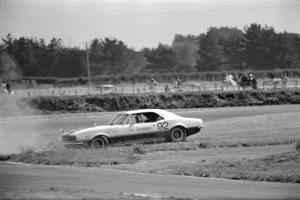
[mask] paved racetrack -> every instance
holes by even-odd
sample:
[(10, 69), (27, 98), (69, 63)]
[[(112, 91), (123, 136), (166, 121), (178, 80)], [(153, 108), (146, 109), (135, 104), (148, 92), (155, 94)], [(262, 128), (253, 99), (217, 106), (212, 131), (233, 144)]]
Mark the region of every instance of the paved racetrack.
[[(91, 189), (95, 191), (108, 191), (143, 194), (153, 196), (166, 197), (170, 196), (206, 199), (300, 199), (300, 184), (274, 183), (239, 181), (217, 179), (195, 178), (191, 177), (159, 175), (135, 173), (92, 168), (76, 167), (31, 166), (29, 165), (17, 165), (5, 163), (0, 163), (0, 188), (31, 189), (48, 189), (52, 187), (71, 189)], [(89, 126), (94, 123), (101, 124), (106, 123), (112, 114), (110, 113), (101, 113), (97, 114), (80, 115), (70, 116), (66, 115), (58, 117), (35, 117), (19, 118), (17, 123), (16, 118), (0, 118), (1, 134), (1, 138), (10, 137), (15, 137), (18, 135), (28, 136), (39, 133), (44, 133), (58, 129), (63, 126), (69, 128), (77, 128)], [(182, 116), (199, 117), (206, 121), (212, 121), (212, 120), (273, 113), (296, 112), (300, 111), (300, 105), (287, 105), (283, 106), (244, 107), (234, 108), (204, 109), (182, 110), (173, 111)], [(4, 135), (9, 132), (11, 135)]]
[(8, 187), (16, 189), (48, 189), (52, 187), (56, 188), (77, 189), (87, 189), (95, 191), (107, 191), (148, 195), (158, 197), (171, 197), (169, 196), (209, 199), (299, 199), (300, 197), (300, 184), (294, 184), (270, 183), (257, 182), (235, 181), (230, 180), (214, 179), (198, 178), (179, 176), (157, 175), (125, 172), (76, 167), (30, 166), (25, 166), (6, 164), (0, 164), (0, 188)]

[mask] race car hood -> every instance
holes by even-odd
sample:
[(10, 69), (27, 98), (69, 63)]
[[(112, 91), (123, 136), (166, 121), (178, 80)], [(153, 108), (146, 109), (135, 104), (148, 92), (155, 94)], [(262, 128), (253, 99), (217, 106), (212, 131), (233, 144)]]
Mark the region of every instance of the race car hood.
[(76, 130), (70, 131), (63, 134), (64, 135), (72, 135), (76, 136), (76, 135), (88, 133), (89, 134), (93, 134), (101, 132), (103, 133), (107, 133), (112, 132), (107, 129), (111, 129), (111, 127), (106, 125), (102, 125), (104, 126), (99, 126), (87, 128)]

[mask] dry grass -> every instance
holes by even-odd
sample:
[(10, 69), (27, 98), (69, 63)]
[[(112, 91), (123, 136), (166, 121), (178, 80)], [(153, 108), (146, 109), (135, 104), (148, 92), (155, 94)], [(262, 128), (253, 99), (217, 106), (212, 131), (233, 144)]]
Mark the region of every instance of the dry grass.
[(42, 151), (37, 151), (32, 148), (24, 148), (20, 154), (14, 154), (9, 157), (11, 161), (28, 163), (50, 165), (77, 165), (89, 167), (92, 167), (104, 165), (130, 164), (138, 161), (140, 159), (136, 155), (135, 149), (131, 148), (127, 148), (118, 147), (112, 148), (98, 150), (88, 149), (55, 149)]
[(193, 136), (189, 138), (189, 141), (194, 142), (201, 142), (209, 145), (218, 147), (227, 146), (262, 146), (266, 145), (287, 144), (295, 143), (299, 138), (300, 121), (297, 119), (300, 119), (300, 112), (292, 112), (294, 113), (273, 114), (253, 116), (254, 117), (242, 117), (224, 120), (219, 120), (215, 121), (205, 124), (205, 127), (201, 133)]
[(204, 159), (201, 161), (189, 163), (173, 164), (167, 166), (167, 167), (154, 170), (150, 171), (152, 173), (169, 174), (190, 176), (205, 177), (221, 178), (241, 180), (261, 181), (278, 182), (287, 182), (300, 183), (300, 176), (299, 172), (300, 164), (300, 152), (291, 151), (283, 153), (280, 154), (270, 155), (258, 158), (254, 158), (250, 159), (245, 157), (241, 159), (239, 158), (234, 159), (232, 158), (227, 160), (223, 158), (217, 160), (213, 162), (208, 162)]
[(142, 157), (141, 161), (132, 165), (118, 166), (113, 166), (113, 168), (125, 170), (136, 171), (151, 173), (169, 174), (211, 177), (260, 181), (289, 182), (300, 183), (300, 156), (299, 152), (295, 151), (295, 144), (299, 137), (300, 122), (297, 120), (300, 116), (299, 112), (294, 113), (274, 114), (246, 117), (224, 120), (220, 120), (206, 123), (203, 132), (188, 138), (188, 142), (147, 145), (140, 146), (148, 153)]
[(142, 196), (131, 194), (119, 193), (111, 191), (107, 191), (101, 192), (93, 190), (81, 189), (76, 189), (58, 188), (54, 186), (44, 189), (38, 188), (40, 189), (20, 189), (12, 188), (14, 189), (8, 188), (0, 188), (1, 199), (27, 200), (38, 199), (40, 200), (45, 199), (53, 200), (54, 199), (58, 200), (60, 199), (64, 200), (66, 199), (79, 200), (90, 199), (113, 200), (161, 200), (166, 200), (170, 199), (175, 200), (178, 198), (158, 198), (152, 197)]

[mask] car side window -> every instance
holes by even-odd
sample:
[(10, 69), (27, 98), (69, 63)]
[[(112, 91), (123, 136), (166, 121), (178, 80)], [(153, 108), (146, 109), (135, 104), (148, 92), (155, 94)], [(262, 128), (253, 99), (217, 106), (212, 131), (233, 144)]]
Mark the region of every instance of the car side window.
[(151, 112), (143, 114), (147, 117), (147, 120), (145, 121), (146, 123), (149, 122), (156, 122), (163, 119), (163, 117), (162, 117), (156, 113)]
[(117, 123), (118, 124), (122, 125), (123, 123), (123, 125), (127, 123), (129, 121), (127, 120), (129, 116), (128, 114), (123, 114), (119, 119)]
[(135, 123), (144, 123), (147, 119), (147, 117), (142, 113), (137, 113), (139, 114), (135, 114), (134, 119)]
[(134, 124), (139, 123), (150, 123), (159, 121), (164, 119), (164, 118), (156, 113), (150, 112), (146, 112), (148, 113), (139, 113), (132, 115), (131, 114), (131, 119), (130, 119), (129, 118), (128, 123), (130, 123), (130, 120), (134, 123)]
[(130, 115), (125, 122), (125, 124), (132, 124), (136, 123), (135, 120), (135, 119), (134, 115)]

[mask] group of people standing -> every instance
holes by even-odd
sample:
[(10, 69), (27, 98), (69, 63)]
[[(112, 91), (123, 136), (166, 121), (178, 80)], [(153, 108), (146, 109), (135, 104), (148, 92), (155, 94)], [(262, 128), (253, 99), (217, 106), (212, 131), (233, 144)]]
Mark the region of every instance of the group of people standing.
[(241, 83), (240, 83), (243, 88), (249, 87), (247, 88), (257, 89), (257, 81), (254, 75), (253, 74), (249, 74), (249, 77), (247, 74), (243, 74), (245, 75), (241, 77)]
[(276, 84), (278, 84), (281, 80), (282, 82), (282, 86), (283, 88), (287, 88), (287, 83), (288, 85), (289, 79), (287, 73), (283, 73), (285, 74), (281, 77), (280, 78), (277, 72), (273, 70), (271, 74), (272, 83), (275, 85)]
[[(174, 79), (174, 88), (178, 90), (180, 90), (183, 86), (182, 80), (178, 77)], [(153, 91), (155, 86), (159, 83), (153, 78), (149, 81), (148, 82), (150, 91)], [(171, 90), (169, 86), (167, 85), (165, 85), (165, 92), (169, 92)]]
[(234, 77), (231, 73), (228, 73), (225, 78), (224, 83), (229, 84), (232, 86), (240, 86), (244, 89), (248, 89), (249, 88), (253, 89), (257, 89), (257, 81), (254, 75), (252, 74), (247, 75), (247, 73), (246, 73), (240, 77), (239, 77), (237, 73), (236, 72)]
[[(229, 72), (225, 78), (225, 80), (229, 78), (233, 80), (238, 83), (244, 89), (250, 88), (251, 89), (257, 89), (257, 81), (254, 74), (250, 73), (249, 75), (246, 73), (240, 77), (239, 77), (237, 73), (235, 73), (235, 76), (232, 76)], [(272, 71), (271, 74), (271, 80), (265, 82), (269, 82), (275, 86), (276, 85), (282, 83), (282, 88), (287, 88), (287, 85), (289, 81), (289, 79), (286, 72), (284, 75), (280, 77), (279, 76), (275, 71)]]

